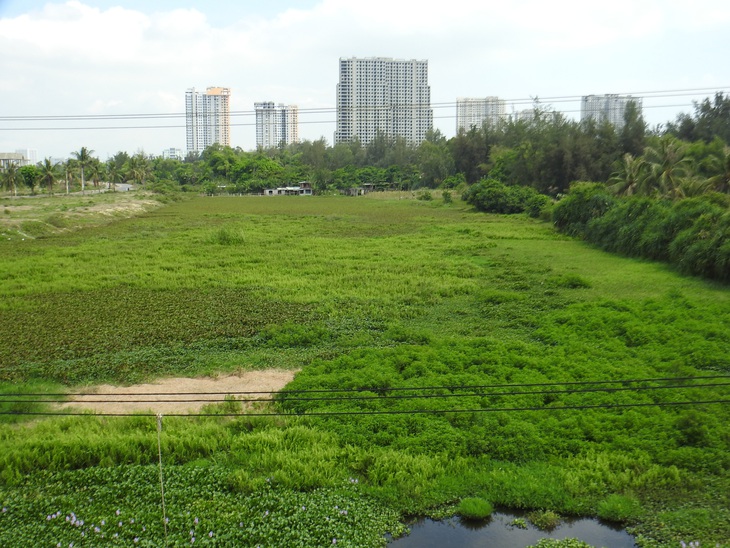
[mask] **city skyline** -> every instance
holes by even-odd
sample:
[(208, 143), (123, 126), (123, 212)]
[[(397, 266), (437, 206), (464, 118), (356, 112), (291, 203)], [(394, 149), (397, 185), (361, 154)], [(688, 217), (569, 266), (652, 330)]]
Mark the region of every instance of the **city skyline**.
[(507, 6), (478, 5), (458, 0), (447, 11), (432, 5), (376, 0), (365, 5), (331, 0), (279, 0), (262, 4), (216, 4), (190, 0), (184, 5), (167, 0), (152, 4), (139, 1), (87, 0), (76, 1), (0, 0), (0, 43), (4, 44), (0, 67), (4, 76), (0, 91), (0, 151), (31, 148), (39, 151), (39, 158), (65, 156), (86, 146), (102, 159), (119, 151), (158, 153), (167, 148), (185, 148), (184, 91), (192, 85), (224, 84), (236, 93), (231, 122), (231, 146), (255, 149), (255, 113), (251, 106), (264, 97), (299, 106), (300, 139), (335, 141), (338, 58), (385, 57), (428, 60), (434, 127), (450, 138), (456, 131), (456, 98), (498, 96), (506, 101), (508, 114), (529, 108), (534, 98), (573, 119), (579, 119), (581, 97), (597, 93), (643, 96), (643, 114), (650, 125), (673, 121), (679, 112), (692, 113), (692, 103), (730, 88), (730, 71), (724, 59), (730, 5), (714, 0), (656, 3), (619, 1), (610, 5), (591, 5), (576, 9), (568, 0), (549, 5), (533, 0), (520, 0)]

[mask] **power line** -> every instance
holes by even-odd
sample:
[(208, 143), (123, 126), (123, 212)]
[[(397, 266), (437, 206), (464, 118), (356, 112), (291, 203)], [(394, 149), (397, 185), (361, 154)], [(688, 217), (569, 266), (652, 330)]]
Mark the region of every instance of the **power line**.
[[(99, 392), (91, 394), (82, 392), (58, 392), (8, 393), (0, 394), (0, 398), (5, 397), (57, 397), (80, 396), (189, 396), (216, 395), (234, 395), (277, 394), (284, 395), (291, 394), (342, 393), (415, 391), (452, 390), (486, 390), (504, 388), (548, 387), (579, 386), (615, 384), (630, 384), (654, 382), (671, 382), (704, 381), (716, 379), (730, 379), (730, 373), (713, 375), (674, 377), (665, 377), (585, 381), (565, 381), (530, 383), (510, 383), (475, 385), (454, 385), (414, 387), (391, 387), (385, 388), (376, 386), (353, 388), (306, 389), (275, 391), (201, 391), (167, 392), (150, 392), (142, 394), (138, 392)], [(725, 383), (719, 383), (715, 386), (725, 385)], [(688, 385), (689, 387), (698, 385)]]
[[(9, 121), (94, 120), (140, 119), (175, 118), (186, 117), (186, 113), (182, 112), (167, 113), (89, 114), (65, 115), (18, 115), (0, 116), (0, 121)], [(730, 91), (730, 86), (714, 87), (617, 93), (607, 95), (630, 96), (637, 99), (648, 98), (652, 99), (661, 98), (695, 96), (699, 94), (726, 91)], [(552, 102), (573, 102), (594, 94), (587, 95), (571, 95), (502, 99), (497, 99), (506, 103), (531, 105), (536, 104), (542, 104), (547, 101)], [(428, 104), (410, 104), (396, 105), (404, 108), (449, 108), (457, 106), (458, 101), (432, 102)], [(309, 107), (311, 108), (297, 108), (299, 114), (326, 113), (337, 113), (337, 107)], [(230, 116), (252, 116), (256, 115), (256, 110), (235, 110), (229, 112)], [(389, 109), (390, 105), (381, 107), (369, 107), (368, 110), (383, 109)], [(669, 107), (686, 106), (682, 105), (665, 105)]]
[[(626, 408), (684, 406), (725, 404), (729, 404), (730, 400), (717, 399), (715, 400), (706, 400), (636, 403), (557, 406), (535, 406), (500, 408), (464, 409), (448, 409), (434, 410), (424, 409), (402, 410), (354, 411), (338, 411), (295, 413), (276, 412), (270, 413), (245, 412), (233, 413), (167, 413), (166, 417), (260, 417), (264, 416), (277, 417), (303, 417), (343, 416), (388, 415), (419, 414), (448, 414), (510, 412), (579, 410), (596, 409), (613, 409)], [(158, 413), (96, 413), (66, 412), (41, 412), (19, 411), (17, 412), (0, 412), (0, 415), (33, 416), (74, 416), (97, 417), (156, 417)]]

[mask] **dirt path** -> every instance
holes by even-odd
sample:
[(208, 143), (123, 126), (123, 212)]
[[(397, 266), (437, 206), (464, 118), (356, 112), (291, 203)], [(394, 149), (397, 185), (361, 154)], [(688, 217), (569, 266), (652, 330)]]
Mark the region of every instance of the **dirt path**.
[[(226, 395), (235, 395), (237, 399), (261, 399), (270, 397), (269, 392), (279, 391), (294, 378), (296, 371), (270, 370), (246, 372), (236, 375), (214, 378), (178, 378), (162, 379), (153, 383), (123, 387), (108, 385), (100, 385), (84, 391), (84, 395), (74, 396), (71, 402), (60, 405), (61, 409), (88, 410), (99, 413), (122, 414), (141, 412), (150, 412), (168, 414), (193, 413), (198, 412), (204, 405), (223, 401)], [(240, 394), (243, 392), (259, 392), (252, 394)]]

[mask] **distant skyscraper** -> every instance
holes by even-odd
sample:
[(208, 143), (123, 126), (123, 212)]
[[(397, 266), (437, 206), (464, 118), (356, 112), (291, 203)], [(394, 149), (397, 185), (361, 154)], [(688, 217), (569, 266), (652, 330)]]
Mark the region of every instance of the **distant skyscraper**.
[(299, 141), (298, 128), (298, 108), (295, 104), (286, 106), (282, 104), (276, 105), (272, 102), (255, 103), (256, 129), (256, 142), (257, 148), (269, 148), (292, 144)]
[(461, 130), (469, 131), (472, 127), (481, 128), (485, 123), (494, 126), (501, 120), (505, 119), (506, 115), (506, 102), (494, 96), (490, 96), (483, 98), (457, 98), (457, 122), (456, 129), (457, 133)]
[(409, 143), (417, 145), (424, 140), (426, 132), (433, 128), (433, 114), (430, 103), (430, 88), (428, 84), (428, 60), (401, 60), (389, 58), (341, 58), (339, 62), (339, 82), (337, 86), (337, 126), (334, 138), (335, 144), (359, 139), (364, 145), (369, 144), (379, 132), (391, 138), (399, 136), (405, 138)]
[(188, 152), (201, 152), (207, 147), (215, 143), (219, 143), (225, 146), (230, 146), (230, 96), (232, 91), (228, 88), (216, 87), (208, 87), (205, 94), (197, 92), (194, 87), (186, 91), (186, 139)]
[(607, 94), (601, 96), (591, 95), (582, 97), (581, 106), (581, 120), (594, 119), (597, 123), (606, 120), (612, 124), (618, 129), (622, 128), (624, 124), (624, 118), (627, 106), (630, 102), (634, 102), (640, 113), (641, 111), (642, 103), (640, 98), (635, 98), (629, 95), (623, 96), (615, 94)]

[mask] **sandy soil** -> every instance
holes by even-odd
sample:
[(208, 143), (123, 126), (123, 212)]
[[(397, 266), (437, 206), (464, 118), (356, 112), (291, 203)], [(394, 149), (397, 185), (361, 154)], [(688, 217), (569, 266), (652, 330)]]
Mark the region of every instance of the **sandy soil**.
[[(150, 412), (165, 414), (193, 413), (200, 411), (201, 407), (210, 403), (223, 401), (226, 395), (233, 395), (238, 399), (259, 399), (272, 397), (268, 392), (279, 391), (292, 380), (297, 371), (269, 370), (244, 372), (240, 374), (215, 378), (178, 378), (162, 379), (153, 383), (121, 387), (109, 385), (99, 385), (84, 391), (84, 395), (74, 396), (71, 402), (60, 405), (61, 409), (88, 410), (101, 413), (114, 414), (124, 414), (138, 412)], [(243, 392), (260, 392), (256, 394), (240, 394)]]

